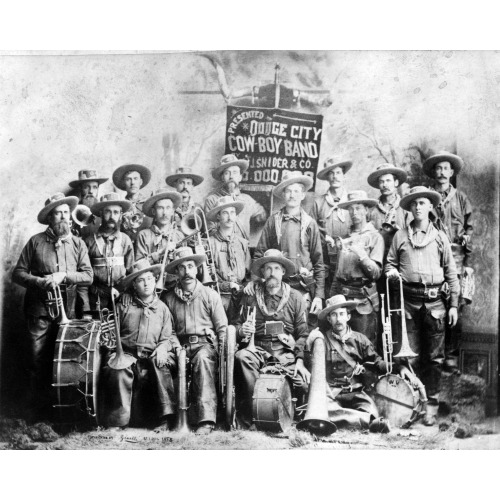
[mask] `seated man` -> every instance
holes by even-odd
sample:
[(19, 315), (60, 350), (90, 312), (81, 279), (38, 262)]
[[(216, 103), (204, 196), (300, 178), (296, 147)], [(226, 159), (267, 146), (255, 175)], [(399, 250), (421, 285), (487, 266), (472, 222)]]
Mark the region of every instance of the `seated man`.
[(175, 252), (173, 261), (166, 266), (166, 271), (171, 274), (176, 273), (178, 278), (178, 282), (175, 288), (163, 294), (161, 298), (167, 305), (173, 317), (175, 331), (182, 345), (186, 346), (187, 354), (191, 367), (191, 386), (190, 390), (191, 398), (190, 408), (193, 419), (197, 425), (197, 434), (207, 434), (212, 431), (216, 421), (217, 407), (217, 394), (216, 390), (218, 353), (218, 340), (223, 338), (226, 334), (228, 324), (220, 296), (212, 289), (205, 286), (196, 279), (198, 269), (206, 260), (206, 254), (194, 254), (191, 247), (180, 247)]
[[(307, 340), (307, 347), (309, 351), (317, 338), (324, 338), (325, 342), (327, 391), (329, 419), (339, 428), (349, 427), (385, 433), (390, 431), (389, 423), (379, 416), (375, 403), (364, 391), (362, 376), (365, 370), (363, 364), (367, 364), (372, 369), (381, 375), (387, 373), (387, 365), (376, 352), (372, 344), (364, 334), (352, 330), (347, 323), (351, 317), (350, 311), (355, 309), (358, 303), (354, 300), (347, 301), (343, 295), (336, 295), (327, 300), (327, 306), (317, 315), (320, 322), (327, 320), (330, 326), (323, 334), (318, 327), (311, 332)], [(393, 372), (405, 377), (412, 383), (416, 380), (406, 367), (399, 365), (394, 365)]]
[[(252, 265), (252, 273), (265, 278), (265, 283), (256, 283), (255, 288), (255, 295), (243, 297), (240, 318), (236, 321), (237, 334), (240, 341), (248, 343), (253, 334), (255, 348), (251, 345), (238, 351), (235, 356), (235, 365), (234, 369), (237, 416), (241, 425), (248, 427), (252, 424), (252, 401), (255, 384), (261, 369), (272, 359), (279, 362), (293, 381), (294, 387), (300, 392), (305, 392), (305, 386), (310, 382), (310, 374), (303, 363), (303, 350), (308, 333), (306, 315), (306, 304), (301, 293), (282, 281), (296, 272), (292, 261), (285, 258), (280, 250), (270, 249), (260, 259), (256, 259)], [(255, 310), (255, 325), (248, 317), (249, 310)], [(272, 332), (278, 322), (282, 323), (282, 333)], [(268, 322), (274, 322), (273, 326)]]
[(126, 305), (121, 303), (117, 305), (117, 315), (123, 352), (132, 356), (132, 365), (118, 370), (107, 365), (112, 352), (108, 351), (104, 358), (100, 381), (101, 403), (101, 422), (108, 427), (125, 427), (129, 425), (156, 425), (158, 430), (169, 430), (174, 423), (175, 405), (175, 394), (172, 373), (176, 368), (176, 351), (181, 348), (179, 342), (172, 330), (172, 318), (169, 310), (155, 295), (156, 276), (160, 270), (160, 265), (150, 265), (147, 259), (142, 259), (134, 263), (131, 274), (122, 280), (121, 285), (123, 289), (132, 288), (132, 300)]

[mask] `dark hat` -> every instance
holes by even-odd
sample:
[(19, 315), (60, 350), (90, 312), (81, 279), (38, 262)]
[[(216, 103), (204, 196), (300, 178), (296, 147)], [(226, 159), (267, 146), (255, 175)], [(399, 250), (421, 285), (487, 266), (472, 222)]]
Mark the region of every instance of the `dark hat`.
[(207, 258), (205, 254), (194, 254), (192, 247), (182, 246), (175, 250), (174, 254), (174, 258), (166, 267), (166, 272), (170, 274), (174, 274), (176, 269), (178, 265), (185, 261), (190, 260), (195, 261), (196, 265), (199, 266), (206, 262)]
[(182, 195), (176, 191), (172, 191), (166, 188), (160, 188), (153, 194), (144, 203), (142, 208), (142, 212), (149, 217), (153, 217), (152, 210), (154, 208), (154, 204), (159, 200), (164, 199), (168, 199), (172, 200), (174, 209), (180, 205), (182, 201)]
[(202, 183), (205, 178), (199, 175), (192, 173), (192, 169), (189, 167), (181, 167), (177, 169), (175, 174), (170, 175), (166, 177), (165, 182), (170, 186), (175, 187), (178, 179), (183, 178), (188, 178), (192, 179), (194, 187)]
[(424, 161), (423, 166), (424, 173), (429, 177), (433, 177), (432, 168), (438, 163), (445, 161), (449, 162), (455, 173), (457, 175), (460, 171), (464, 164), (463, 160), (458, 156), (453, 154), (446, 151), (441, 151), (436, 154), (431, 156)]
[(127, 212), (131, 208), (132, 204), (131, 201), (123, 200), (118, 193), (113, 192), (104, 195), (101, 197), (100, 202), (94, 204), (91, 208), (93, 214), (100, 217), (101, 212), (103, 208), (113, 205), (117, 205), (121, 207), (123, 212)]
[(99, 177), (96, 170), (80, 170), (78, 173), (78, 180), (72, 181), (69, 184), (70, 187), (75, 188), (83, 184), (83, 183), (91, 181), (96, 182), (100, 185), (108, 180), (108, 178)]
[(133, 263), (132, 272), (128, 275), (121, 279), (119, 283), (119, 289), (125, 290), (131, 285), (136, 278), (145, 273), (149, 271), (155, 274), (159, 274), (161, 270), (162, 265), (160, 264), (151, 265), (147, 258), (143, 258)]
[(257, 276), (261, 276), (261, 269), (266, 263), (271, 262), (275, 262), (281, 264), (285, 269), (285, 275), (282, 277), (286, 278), (296, 273), (296, 268), (292, 261), (288, 259), (283, 256), (282, 252), (276, 249), (268, 249), (261, 258), (254, 260), (251, 266), (251, 272)]
[(126, 191), (126, 187), (123, 178), (127, 173), (131, 171), (135, 171), (139, 173), (143, 181), (141, 188), (142, 189), (150, 182), (151, 178), (151, 174), (150, 170), (146, 167), (138, 164), (127, 164), (119, 167), (114, 171), (112, 176), (113, 182), (115, 186), (122, 190)]
[(358, 301), (354, 300), (347, 301), (344, 295), (340, 294), (333, 296), (326, 300), (326, 304), (324, 309), (318, 314), (318, 320), (324, 320), (333, 310), (341, 308), (345, 308), (350, 311), (356, 308), (358, 304)]
[(407, 179), (407, 175), (404, 169), (396, 167), (394, 165), (387, 163), (383, 163), (385, 164), (378, 165), (374, 171), (369, 174), (368, 179), (368, 184), (375, 188), (379, 188), (378, 181), (379, 177), (383, 175), (390, 174), (394, 175), (394, 177), (398, 179), (400, 184), (404, 183)]
[(239, 201), (235, 201), (232, 196), (223, 196), (218, 199), (218, 204), (213, 208), (207, 212), (206, 216), (206, 220), (215, 222), (217, 219), (217, 214), (224, 209), (228, 207), (235, 207), (237, 216), (244, 208), (244, 203)]
[(328, 173), (338, 167), (342, 168), (344, 175), (351, 168), (353, 164), (351, 160), (343, 159), (335, 157), (330, 157), (325, 160), (324, 164), (324, 168), (317, 174), (317, 178), (321, 180), (327, 180)]
[(238, 166), (242, 175), (249, 167), (249, 162), (246, 160), (240, 160), (233, 154), (228, 154), (223, 156), (222, 156), (219, 167), (214, 168), (212, 171), (212, 177), (220, 181), (220, 177), (224, 170), (232, 166)]
[(282, 176), (282, 180), (274, 189), (274, 194), (279, 197), (283, 197), (283, 193), (287, 186), (292, 184), (299, 183), (304, 186), (305, 191), (308, 191), (312, 186), (314, 181), (310, 176), (302, 175), (300, 171), (294, 171), (284, 170)]
[(75, 209), (79, 201), (77, 197), (73, 196), (65, 196), (62, 192), (56, 193), (46, 200), (45, 205), (39, 213), (37, 219), (39, 223), (44, 224), (49, 224), (47, 217), (53, 209), (60, 205), (64, 204), (68, 204), (71, 212)]
[(348, 193), (347, 197), (347, 201), (338, 204), (338, 207), (342, 209), (346, 209), (350, 206), (354, 204), (362, 204), (371, 207), (376, 206), (378, 202), (377, 200), (368, 198), (366, 192), (362, 190), (355, 190), (357, 191), (352, 191)]
[(400, 205), (403, 209), (407, 211), (411, 211), (410, 206), (412, 202), (416, 199), (421, 198), (428, 198), (435, 207), (441, 202), (441, 195), (435, 191), (433, 191), (426, 187), (422, 186), (416, 186), (411, 188), (408, 194), (405, 195), (400, 201)]

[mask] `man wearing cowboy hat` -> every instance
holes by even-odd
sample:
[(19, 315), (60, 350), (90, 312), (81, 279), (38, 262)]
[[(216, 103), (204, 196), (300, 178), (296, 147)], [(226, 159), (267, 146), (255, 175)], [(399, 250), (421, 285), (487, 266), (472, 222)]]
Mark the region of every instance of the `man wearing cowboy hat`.
[(337, 203), (347, 201), (347, 192), (344, 187), (345, 179), (345, 174), (349, 171), (352, 166), (352, 161), (332, 158), (327, 158), (324, 164), (324, 169), (317, 174), (317, 179), (326, 181), (330, 184), (329, 188), (325, 194), (315, 198), (310, 214), (317, 223), (322, 237), (323, 254), (327, 279), (330, 286), (337, 269), (338, 251), (334, 239), (337, 237), (344, 238), (348, 236), (350, 225), (350, 219), (348, 211), (339, 208)]
[[(98, 193), (100, 184), (107, 182), (108, 178), (101, 177), (98, 175), (96, 170), (82, 170), (78, 172), (78, 179), (70, 182), (69, 185), (72, 189), (78, 190), (80, 197), (80, 204), (90, 208), (96, 203), (98, 202)], [(100, 220), (94, 216), (92, 214), (86, 225), (78, 228), (79, 236), (83, 239), (91, 234), (95, 234), (100, 226)]]
[(133, 263), (132, 271), (120, 284), (123, 290), (131, 289), (132, 299), (127, 305), (120, 302), (117, 306), (117, 315), (120, 331), (120, 338), (124, 353), (135, 358), (135, 362), (126, 368), (116, 369), (108, 365), (109, 358), (113, 353), (109, 350), (104, 357), (100, 378), (101, 407), (100, 412), (102, 425), (109, 427), (156, 425), (156, 429), (167, 430), (173, 428), (175, 413), (175, 393), (172, 373), (176, 367), (176, 352), (180, 347), (179, 341), (172, 329), (172, 318), (169, 309), (155, 294), (156, 281), (161, 265), (151, 265), (146, 258)]
[[(303, 393), (310, 380), (310, 374), (303, 363), (303, 351), (308, 332), (306, 316), (306, 304), (301, 294), (282, 280), (295, 273), (295, 266), (292, 261), (284, 257), (281, 251), (269, 248), (262, 257), (255, 260), (252, 265), (252, 273), (264, 279), (264, 283), (258, 283), (255, 287), (255, 295), (243, 297), (240, 317), (236, 322), (237, 334), (241, 342), (247, 343), (253, 335), (255, 347), (242, 348), (236, 353), (234, 370), (237, 414), (241, 424), (246, 427), (250, 427), (252, 420), (252, 402), (254, 387), (260, 371), (272, 358), (279, 363), (293, 382), (297, 395)], [(255, 323), (249, 320), (248, 311), (255, 310)], [(280, 330), (275, 330), (276, 322), (281, 322)]]
[(350, 313), (351, 321), (350, 325), (354, 330), (364, 333), (372, 343), (376, 344), (379, 304), (376, 282), (381, 276), (384, 252), (384, 242), (382, 237), (370, 221), (368, 223), (369, 210), (377, 204), (376, 200), (368, 198), (363, 190), (349, 192), (347, 201), (338, 204), (341, 209), (348, 209), (352, 224), (350, 230), (348, 240), (336, 239), (339, 249), (337, 273), (332, 284), (330, 295), (343, 294), (350, 300), (357, 300), (356, 308)]
[(130, 209), (124, 212), (122, 219), (122, 232), (129, 236), (133, 243), (134, 243), (140, 230), (150, 227), (152, 220), (143, 213), (142, 208), (146, 198), (140, 191), (150, 182), (151, 176), (150, 170), (146, 166), (135, 164), (127, 164), (119, 167), (114, 171), (112, 177), (114, 185), (119, 189), (127, 192), (125, 198), (130, 204)]
[(181, 247), (175, 250), (174, 260), (166, 266), (166, 271), (171, 274), (177, 274), (178, 282), (175, 288), (161, 295), (161, 299), (169, 308), (172, 314), (174, 325), (174, 329), (182, 345), (187, 347), (187, 356), (191, 365), (191, 417), (197, 426), (197, 433), (206, 434), (212, 431), (216, 421), (217, 409), (217, 393), (216, 389), (218, 352), (218, 341), (226, 336), (228, 324), (220, 296), (213, 289), (206, 287), (196, 279), (199, 266), (206, 262), (206, 254), (194, 254), (192, 247)]
[(134, 259), (134, 252), (132, 243), (128, 235), (120, 231), (120, 226), (123, 213), (130, 209), (131, 203), (121, 199), (117, 193), (110, 193), (101, 197), (101, 201), (91, 207), (92, 213), (101, 218), (101, 225), (96, 234), (88, 236), (85, 240), (94, 272), (94, 281), (89, 290), (88, 308), (83, 309), (95, 311), (99, 308), (111, 308), (111, 288), (121, 279), (125, 276), (132, 266)]
[(69, 221), (72, 213), (78, 202), (78, 198), (72, 196), (67, 197), (62, 193), (57, 193), (46, 201), (45, 206), (38, 214), (38, 222), (48, 226), (46, 230), (31, 237), (23, 249), (12, 276), (14, 282), (26, 288), (24, 303), (24, 310), (27, 317), (28, 331), (26, 336), (25, 364), (29, 378), (30, 391), (30, 405), (33, 418), (44, 418), (50, 408), (50, 398), (49, 393), (52, 370), (52, 363), (59, 318), (51, 318), (46, 307), (47, 293), (57, 286), (61, 286), (61, 292), (68, 298), (65, 307), (68, 318), (74, 318), (74, 301), (76, 285), (88, 285), (92, 283), (93, 275), (86, 246), (80, 238), (71, 234)]
[[(450, 240), (459, 280), (463, 285), (472, 279), (473, 269), (467, 266), (467, 261), (472, 251), (472, 236), (473, 232), (472, 217), (472, 206), (467, 196), (461, 191), (456, 189), (450, 182), (453, 175), (458, 175), (464, 164), (463, 160), (458, 156), (445, 151), (442, 151), (428, 158), (423, 165), (424, 173), (435, 181), (433, 189), (441, 195), (441, 203), (433, 208), (435, 213), (442, 223), (441, 229), (445, 231)], [(471, 296), (464, 299), (461, 292), (458, 311), (460, 316), (454, 329), (447, 327), (446, 332), (446, 359), (444, 364), (445, 368), (453, 371), (457, 364), (458, 341), (461, 333), (461, 310), (466, 303), (471, 301)]]
[[(283, 171), (283, 177), (281, 182), (274, 190), (274, 194), (284, 200), (285, 206), (270, 217), (265, 224), (253, 257), (258, 258), (263, 256), (265, 251), (269, 249), (279, 249), (295, 266), (296, 271), (289, 279), (290, 285), (302, 293), (311, 313), (316, 314), (322, 307), (322, 300), (324, 299), (325, 275), (321, 242), (321, 236), (316, 222), (302, 209), (302, 202), (305, 198), (306, 192), (312, 187), (313, 181), (310, 177), (294, 171)], [(245, 289), (245, 293), (252, 293), (253, 282)]]
[[(329, 419), (339, 428), (349, 427), (385, 433), (390, 431), (389, 423), (379, 416), (375, 403), (364, 391), (364, 381), (362, 376), (365, 371), (364, 364), (379, 375), (387, 374), (387, 365), (376, 352), (373, 345), (364, 334), (353, 330), (348, 324), (352, 313), (357, 307), (357, 300), (348, 300), (342, 295), (336, 295), (326, 300), (326, 307), (319, 313), (318, 318), (320, 322), (328, 321), (329, 327), (323, 332), (318, 328), (314, 329), (308, 336), (306, 344), (307, 351), (311, 351), (316, 339), (321, 337), (325, 342), (325, 354), (328, 408)], [(394, 365), (393, 371), (408, 379), (412, 384), (415, 379), (409, 370), (401, 365)]]
[(182, 198), (181, 202), (175, 211), (178, 223), (180, 223), (183, 217), (193, 213), (196, 207), (202, 208), (201, 205), (194, 202), (191, 195), (193, 188), (201, 184), (204, 179), (201, 175), (193, 174), (190, 167), (179, 167), (175, 174), (167, 176), (165, 180), (168, 185), (175, 188)]
[(235, 233), (235, 225), (238, 215), (243, 209), (243, 202), (234, 201), (232, 197), (228, 196), (219, 198), (217, 206), (206, 214), (207, 221), (216, 222), (216, 229), (209, 238), (219, 282), (219, 286), (222, 300), (229, 322), (238, 314), (244, 283), (249, 273), (251, 259), (249, 249), (249, 242)]
[[(401, 199), (400, 206), (407, 211), (411, 211), (414, 219), (408, 227), (397, 232), (392, 242), (385, 267), (386, 276), (391, 279), (402, 278), (408, 336), (412, 350), (420, 355), (414, 362), (426, 389), (429, 402), (424, 420), (424, 425), (435, 425), (437, 415), (442, 367), (444, 359), (445, 325), (446, 320), (453, 327), (457, 321), (457, 310), (459, 295), (459, 284), (455, 265), (449, 240), (443, 232), (437, 229), (429, 219), (429, 214), (441, 201), (441, 195), (420, 185), (412, 188), (408, 194)], [(447, 319), (446, 303), (442, 296), (445, 287), (449, 290), (450, 306)]]
[[(236, 230), (237, 234), (250, 241), (251, 230), (250, 225), (251, 220), (258, 224), (265, 222), (267, 215), (266, 210), (253, 198), (249, 195), (240, 191), (240, 183), (244, 172), (248, 169), (249, 163), (247, 160), (239, 160), (233, 153), (222, 156), (220, 165), (212, 170), (212, 175), (215, 180), (222, 181), (222, 186), (217, 190), (208, 196), (205, 202), (205, 212), (207, 213), (217, 206), (219, 198), (223, 196), (232, 196), (235, 200), (243, 203), (244, 207), (238, 217), (236, 224)], [(212, 229), (216, 225), (212, 223), (209, 225)]]

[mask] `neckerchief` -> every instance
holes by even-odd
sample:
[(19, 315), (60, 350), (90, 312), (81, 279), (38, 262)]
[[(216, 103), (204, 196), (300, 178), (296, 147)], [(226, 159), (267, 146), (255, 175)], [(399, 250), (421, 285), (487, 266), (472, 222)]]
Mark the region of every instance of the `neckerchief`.
[(441, 218), (444, 214), (444, 208), (446, 204), (450, 202), (452, 198), (456, 195), (457, 191), (451, 184), (450, 187), (447, 193), (442, 193), (438, 192), (435, 188), (433, 190), (439, 193), (442, 197), (442, 201), (438, 205), (436, 208), (437, 212)]
[(413, 222), (409, 224), (408, 229), (407, 227), (409, 240), (413, 248), (417, 248), (417, 249), (426, 247), (426, 246), (437, 238), (438, 232), (433, 223), (429, 221), (429, 224), (426, 233), (425, 237), (422, 243), (418, 244), (414, 242), (414, 236), (415, 232), (413, 228)]
[(192, 292), (187, 291), (185, 292), (182, 288), (182, 287), (179, 283), (174, 287), (174, 292), (177, 297), (184, 302), (188, 304), (193, 300), (195, 296), (195, 292), (197, 291), (198, 283), (196, 283), (195, 287)]
[(344, 210), (338, 208), (338, 203), (342, 201), (347, 199), (347, 192), (345, 188), (341, 188), (340, 197), (336, 197), (334, 198), (331, 192), (327, 191), (324, 197), (326, 202), (330, 207), (329, 211), (326, 215), (325, 219), (328, 219), (332, 215), (335, 210), (338, 210), (338, 217), (341, 222), (345, 222), (345, 214)]
[[(307, 248), (307, 244), (306, 231), (312, 220), (312, 218), (306, 213), (302, 207), (300, 209), (300, 238), (301, 244), (303, 248)], [(281, 241), (282, 233), (282, 222), (284, 215), (288, 215), (285, 212), (285, 208), (280, 209), (282, 210), (277, 211), (274, 215), (275, 226), (278, 245), (280, 245)]]
[(155, 312), (157, 308), (158, 307), (159, 301), (158, 297), (154, 296), (154, 300), (150, 303), (146, 303), (139, 298), (135, 293), (134, 295), (134, 300), (136, 304), (143, 308), (143, 312), (144, 316), (149, 317), (151, 313), (151, 312)]
[(285, 306), (289, 300), (291, 287), (287, 284), (282, 282), (281, 284), (283, 293), (281, 300), (278, 305), (277, 309), (272, 313), (269, 312), (265, 303), (265, 284), (263, 283), (258, 284), (255, 288), (255, 295), (257, 302), (259, 308), (264, 315), (267, 316), (275, 315), (281, 311)]
[(333, 338), (334, 338), (339, 341), (343, 344), (345, 344), (348, 339), (352, 336), (352, 330), (350, 326), (348, 325), (347, 324), (346, 332), (344, 336), (337, 335), (337, 334), (333, 332), (333, 329), (332, 332), (331, 331)]
[(383, 205), (381, 201), (381, 197), (379, 197), (378, 202), (378, 208), (381, 213), (385, 214), (384, 224), (385, 223), (393, 224), (391, 222), (395, 221), (397, 208), (399, 208), (400, 204), (401, 197), (397, 193), (394, 203), (391, 205), (389, 205), (390, 209), (386, 209), (386, 205)]
[[(99, 250), (99, 251), (103, 257), (114, 256), (118, 256), (122, 255), (121, 250), (121, 235), (120, 231), (116, 230), (109, 235), (106, 235), (100, 231), (94, 234), (94, 239)], [(111, 255), (106, 252), (105, 245), (109, 248), (109, 242), (112, 242)]]
[(72, 235), (71, 231), (67, 236), (63, 237), (60, 237), (55, 234), (52, 228), (48, 227), (45, 232), (47, 237), (53, 242), (54, 242), (55, 248), (56, 250), (60, 247), (62, 243), (69, 243), (70, 238)]
[(172, 224), (167, 225), (165, 229), (163, 231), (159, 229), (157, 225), (153, 224), (150, 229), (154, 233), (155, 237), (154, 238), (153, 243), (156, 248), (158, 248), (163, 238), (168, 238), (170, 234), (168, 234), (172, 232), (175, 230)]
[(218, 227), (213, 235), (217, 240), (226, 244), (227, 263), (228, 263), (230, 269), (236, 269), (237, 263), (236, 255), (234, 245), (235, 247), (235, 234), (234, 229), (229, 237), (228, 237), (221, 234)]

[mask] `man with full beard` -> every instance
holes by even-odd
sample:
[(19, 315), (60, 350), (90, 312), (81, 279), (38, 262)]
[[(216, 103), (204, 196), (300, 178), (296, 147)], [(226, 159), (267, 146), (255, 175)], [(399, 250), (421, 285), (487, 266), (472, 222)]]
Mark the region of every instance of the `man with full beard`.
[(180, 223), (183, 217), (193, 213), (196, 207), (202, 208), (201, 205), (194, 202), (191, 195), (193, 188), (202, 183), (204, 179), (201, 175), (193, 174), (190, 167), (182, 167), (177, 169), (175, 174), (167, 176), (165, 180), (168, 185), (175, 188), (182, 198), (181, 202), (175, 211), (176, 218), (176, 222)]
[(123, 213), (130, 209), (130, 202), (119, 199), (118, 193), (110, 193), (102, 196), (100, 202), (92, 206), (91, 210), (94, 215), (101, 217), (101, 225), (96, 234), (89, 236), (84, 240), (88, 248), (91, 264), (94, 271), (94, 282), (89, 288), (89, 297), (88, 310), (94, 311), (98, 309), (97, 305), (99, 297), (100, 308), (112, 308), (110, 291), (113, 286), (128, 273), (134, 263), (134, 252), (132, 243), (129, 237), (120, 231), (120, 226)]
[(86, 246), (80, 238), (71, 234), (69, 222), (71, 214), (78, 202), (78, 197), (67, 197), (62, 193), (57, 193), (46, 201), (45, 206), (38, 215), (38, 222), (49, 226), (46, 230), (31, 237), (23, 249), (18, 262), (13, 272), (13, 281), (27, 289), (24, 301), (24, 309), (27, 317), (28, 331), (25, 337), (25, 364), (29, 379), (29, 393), (31, 418), (35, 420), (43, 419), (49, 415), (50, 407), (50, 385), (52, 370), (52, 363), (59, 318), (51, 318), (46, 308), (47, 292), (57, 286), (61, 286), (61, 292), (67, 299), (65, 310), (69, 318), (74, 318), (74, 301), (76, 284), (92, 284), (93, 275)]

